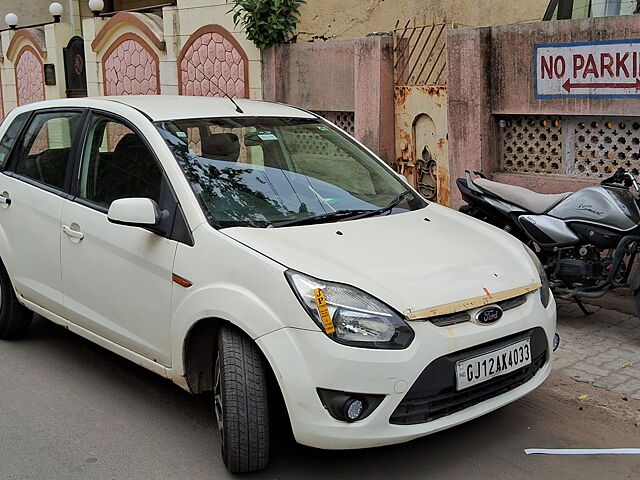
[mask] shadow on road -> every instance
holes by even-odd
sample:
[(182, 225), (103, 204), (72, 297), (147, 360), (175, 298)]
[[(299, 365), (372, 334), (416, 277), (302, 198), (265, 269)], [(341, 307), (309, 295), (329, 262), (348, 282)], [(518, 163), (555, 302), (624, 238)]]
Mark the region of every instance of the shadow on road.
[[(64, 457), (58, 469), (47, 478), (80, 478), (91, 470), (93, 478), (204, 478), (228, 478), (219, 455), (219, 444), (210, 395), (190, 395), (168, 381), (41, 318), (37, 318), (28, 338), (10, 344), (11, 352), (32, 363), (17, 371), (42, 370), (42, 391), (52, 396), (48, 407), (60, 411), (70, 432), (86, 431), (86, 422), (91, 422), (91, 432), (80, 434), (76, 444), (64, 441), (53, 454)], [(522, 400), (464, 425), (401, 445), (354, 451), (323, 451), (297, 445), (285, 427), (278, 429), (273, 444), (272, 463), (267, 470), (246, 478), (325, 478), (329, 475), (338, 478), (425, 478), (429, 472), (436, 472), (440, 478), (513, 478), (515, 474), (531, 478), (578, 478), (574, 459), (525, 457), (522, 449), (532, 447), (603, 447), (616, 432), (594, 431), (594, 426), (575, 422), (576, 412), (563, 411), (566, 407), (536, 392)], [(25, 471), (20, 464), (15, 471), (6, 463), (9, 452), (0, 455), (0, 475)], [(599, 478), (598, 473), (611, 472), (608, 466), (609, 458), (592, 465), (590, 478)], [(616, 462), (618, 473), (626, 472), (632, 465), (629, 459)], [(52, 421), (46, 428), (56, 429), (56, 423)], [(34, 427), (28, 422), (21, 431)], [(5, 444), (6, 439), (0, 433), (0, 443)], [(58, 435), (68, 435), (64, 429)]]

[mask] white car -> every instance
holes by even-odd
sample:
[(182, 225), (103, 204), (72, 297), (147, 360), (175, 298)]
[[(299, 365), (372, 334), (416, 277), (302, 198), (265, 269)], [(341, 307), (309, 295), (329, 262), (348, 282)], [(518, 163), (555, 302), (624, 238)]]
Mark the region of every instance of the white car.
[(323, 449), (350, 449), (398, 443), (451, 427), (506, 405), (537, 388), (550, 373), (552, 352), (557, 343), (555, 303), (535, 255), (514, 237), (474, 219), (425, 200), (398, 175), (357, 141), (312, 113), (288, 106), (254, 101), (187, 97), (133, 96), (39, 102), (12, 110), (0, 128), (0, 338), (11, 339), (27, 333), (34, 312), (167, 378), (191, 393), (213, 391), (224, 461), (233, 473), (265, 468), (269, 458), (271, 410), (283, 399), (296, 441)]

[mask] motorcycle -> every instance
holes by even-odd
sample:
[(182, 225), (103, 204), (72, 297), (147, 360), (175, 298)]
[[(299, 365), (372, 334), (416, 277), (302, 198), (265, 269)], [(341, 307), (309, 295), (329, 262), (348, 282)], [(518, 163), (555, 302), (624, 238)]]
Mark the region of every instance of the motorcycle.
[(474, 179), (467, 170), (464, 178), (457, 178), (457, 185), (466, 204), (460, 207), (460, 211), (489, 223), (514, 235), (534, 251), (544, 267), (550, 286), (556, 297), (575, 300), (585, 315), (589, 313), (581, 301), (585, 298), (597, 298), (616, 288), (628, 287), (634, 297), (636, 309), (640, 315), (640, 269), (629, 279), (640, 245), (640, 186), (636, 178), (637, 170), (629, 171), (619, 168), (611, 177), (603, 180), (599, 186), (586, 187), (574, 193), (540, 194), (524, 188), (491, 181), (479, 172), (474, 172), (478, 177)]

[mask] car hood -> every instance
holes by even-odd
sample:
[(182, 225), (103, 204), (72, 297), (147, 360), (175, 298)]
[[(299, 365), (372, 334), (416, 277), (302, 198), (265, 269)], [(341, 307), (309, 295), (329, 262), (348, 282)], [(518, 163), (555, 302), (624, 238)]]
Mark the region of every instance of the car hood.
[(414, 311), (486, 295), (486, 291), (495, 293), (540, 282), (534, 264), (525, 251), (520, 241), (498, 229), (450, 209), (431, 202), (427, 207), (413, 212), (348, 221), (303, 226), (272, 228), (256, 228), (238, 227), (223, 229), (223, 233), (287, 267), (323, 280), (349, 284), (369, 293), (406, 315)]

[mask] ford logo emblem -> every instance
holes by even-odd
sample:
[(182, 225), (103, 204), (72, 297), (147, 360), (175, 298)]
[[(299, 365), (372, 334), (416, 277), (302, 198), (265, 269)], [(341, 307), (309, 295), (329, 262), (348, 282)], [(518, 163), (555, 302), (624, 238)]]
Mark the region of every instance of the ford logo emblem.
[(488, 306), (481, 309), (475, 314), (475, 318), (476, 322), (480, 325), (488, 325), (493, 323), (499, 320), (503, 316), (503, 311), (500, 307), (496, 305), (491, 305), (493, 306)]

